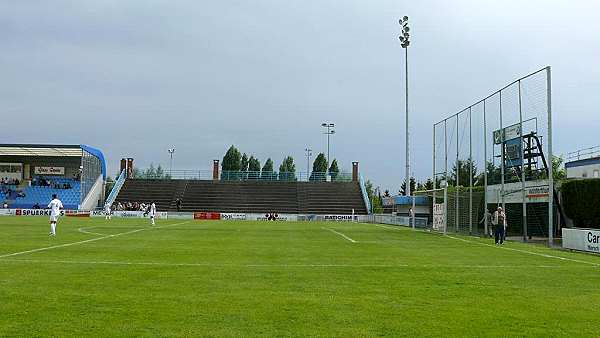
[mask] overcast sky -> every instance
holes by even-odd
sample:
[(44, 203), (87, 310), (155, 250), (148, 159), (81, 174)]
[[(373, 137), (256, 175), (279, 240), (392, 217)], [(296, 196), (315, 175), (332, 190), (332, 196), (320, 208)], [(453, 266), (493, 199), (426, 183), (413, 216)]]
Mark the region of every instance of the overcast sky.
[(431, 171), (432, 123), (476, 101), (518, 77), (551, 64), (553, 72), (554, 148), (558, 154), (598, 144), (600, 93), (600, 19), (600, 4), (592, 1), (341, 1), (319, 0), (283, 1), (148, 1), (77, 1), (1, 1), (0, 6), (0, 107), (3, 128), (0, 143), (84, 143), (100, 148), (108, 158), (110, 174), (114, 177), (120, 157), (133, 156), (142, 168), (152, 163), (168, 166), (168, 148), (176, 146), (175, 169), (210, 169), (213, 159), (220, 159), (231, 143), (262, 161), (271, 156), (277, 167), (286, 154), (295, 157), (298, 171), (305, 171), (304, 148), (309, 147), (318, 152), (326, 152), (326, 140), (319, 125), (326, 120), (337, 124), (331, 145), (331, 153), (347, 171), (354, 160), (360, 162), (362, 174), (384, 188), (396, 191), (404, 176), (404, 60), (397, 38), (399, 32), (398, 17), (410, 16), (412, 43), (409, 51), (413, 169), (417, 177), (428, 177)]

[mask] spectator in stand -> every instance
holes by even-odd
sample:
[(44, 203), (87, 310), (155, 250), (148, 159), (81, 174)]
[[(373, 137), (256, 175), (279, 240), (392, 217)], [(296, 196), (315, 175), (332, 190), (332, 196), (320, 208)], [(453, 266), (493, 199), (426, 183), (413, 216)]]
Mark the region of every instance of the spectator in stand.
[(40, 203), (35, 203), (32, 207), (32, 209), (41, 209), (40, 205), (38, 204)]
[(182, 200), (179, 198), (177, 198), (176, 201), (176, 207), (178, 212), (182, 211), (181, 210), (182, 204)]
[(9, 207), (7, 202), (5, 201), (4, 200), (3, 207), (4, 209), (8, 209), (8, 207)]
[(21, 197), (22, 198), (26, 197), (25, 193), (23, 191), (19, 191), (18, 193), (17, 191), (17, 197)]

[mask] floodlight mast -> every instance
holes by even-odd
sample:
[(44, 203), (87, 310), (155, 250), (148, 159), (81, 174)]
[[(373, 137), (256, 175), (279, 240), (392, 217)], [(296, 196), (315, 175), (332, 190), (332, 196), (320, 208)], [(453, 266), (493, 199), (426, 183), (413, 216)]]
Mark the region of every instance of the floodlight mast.
[(323, 133), (327, 135), (327, 158), (326, 160), (327, 164), (327, 168), (326, 172), (328, 173), (329, 172), (330, 158), (329, 160), (330, 152), (330, 136), (334, 134), (335, 134), (335, 130), (331, 129), (335, 127), (335, 123), (323, 122), (321, 125), (322, 127), (327, 129), (328, 130)]
[(405, 125), (406, 129), (405, 134), (405, 152), (406, 156), (405, 161), (406, 161), (405, 168), (405, 185), (406, 187), (405, 192), (406, 196), (411, 196), (410, 177), (410, 159), (409, 136), (409, 120), (408, 97), (408, 48), (410, 44), (410, 29), (408, 25), (408, 16), (402, 16), (404, 17), (398, 21), (402, 29), (402, 35), (399, 36), (401, 46), (405, 51)]
[(170, 155), (170, 166), (169, 175), (172, 180), (172, 174), (173, 160), (173, 156), (175, 151), (175, 147), (174, 147), (167, 150)]
[(311, 178), (310, 177), (310, 158), (312, 155), (312, 149), (308, 148), (305, 148), (306, 155), (307, 159), (307, 179)]

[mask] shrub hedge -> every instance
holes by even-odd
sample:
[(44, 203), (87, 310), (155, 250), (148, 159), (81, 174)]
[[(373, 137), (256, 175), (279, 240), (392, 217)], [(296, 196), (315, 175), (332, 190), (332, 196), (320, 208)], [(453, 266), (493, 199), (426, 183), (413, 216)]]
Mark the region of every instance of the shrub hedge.
[(579, 180), (572, 180), (566, 181), (561, 185), (562, 201), (566, 216), (572, 219), (576, 227), (596, 228), (600, 228), (600, 179), (583, 179)]

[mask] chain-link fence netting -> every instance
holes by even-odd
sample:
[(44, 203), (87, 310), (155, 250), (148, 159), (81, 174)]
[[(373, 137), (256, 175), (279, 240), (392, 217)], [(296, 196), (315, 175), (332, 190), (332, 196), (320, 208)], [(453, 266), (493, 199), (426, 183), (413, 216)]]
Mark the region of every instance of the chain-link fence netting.
[(447, 198), (445, 202), (447, 231), (452, 232), (479, 235), (489, 234), (492, 219), (491, 215), (499, 206), (503, 207), (507, 217), (509, 234), (527, 239), (534, 237), (553, 237), (555, 214), (547, 212), (553, 207), (553, 197), (551, 127), (551, 69), (547, 67), (517, 80), (455, 114), (433, 125), (433, 166), (434, 188), (447, 187)]

